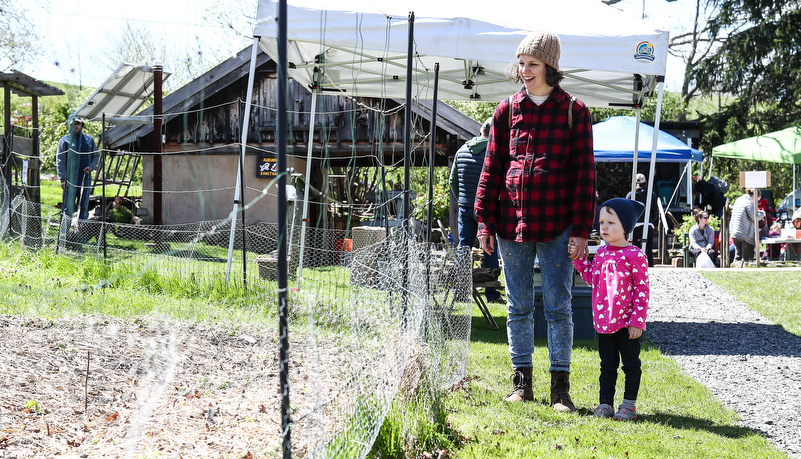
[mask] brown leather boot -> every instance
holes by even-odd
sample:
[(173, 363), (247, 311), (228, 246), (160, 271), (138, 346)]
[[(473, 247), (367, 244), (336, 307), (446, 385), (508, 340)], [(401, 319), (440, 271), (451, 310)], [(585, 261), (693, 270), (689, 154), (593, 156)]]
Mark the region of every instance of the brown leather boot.
[(570, 387), (569, 378), (569, 372), (565, 371), (551, 371), (551, 405), (556, 411), (567, 412), (577, 411), (570, 397), (569, 392)]
[(514, 388), (512, 393), (503, 400), (510, 402), (533, 401), (532, 376), (532, 368), (530, 367), (515, 368), (512, 376), (512, 380)]

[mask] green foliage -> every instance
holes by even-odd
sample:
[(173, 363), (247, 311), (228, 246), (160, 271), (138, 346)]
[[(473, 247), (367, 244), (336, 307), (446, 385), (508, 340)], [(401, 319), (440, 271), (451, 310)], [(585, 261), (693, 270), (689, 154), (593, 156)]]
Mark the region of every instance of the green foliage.
[[(787, 0), (768, 2), (757, 0), (725, 0), (715, 4), (718, 10), (708, 23), (711, 36), (726, 36), (712, 52), (707, 54), (689, 69), (690, 76), (704, 93), (730, 95), (717, 111), (704, 117), (705, 133), (701, 146), (704, 151), (710, 152), (712, 147), (732, 141), (779, 130), (797, 124), (801, 108), (801, 57), (797, 51), (801, 42), (801, 29), (797, 26), (801, 20), (801, 6), (797, 1)], [(721, 160), (722, 178), (735, 178), (741, 170), (768, 170), (772, 171), (773, 188), (782, 194), (791, 192), (786, 166), (749, 161)]]
[[(447, 222), (449, 218), (449, 206), (450, 202), (449, 197), (449, 187), (447, 181), (443, 182), (436, 182), (433, 189), (432, 214), (435, 221), (438, 219)], [(418, 194), (414, 204), (414, 212), (415, 218), (426, 223), (428, 219), (428, 194), (426, 190), (423, 194)]]
[(497, 103), (491, 102), (483, 102), (461, 101), (446, 100), (445, 102), (462, 113), (479, 122), (479, 123), (483, 123), (487, 118), (492, 117), (497, 106)]
[[(738, 100), (721, 109), (718, 113), (705, 117), (704, 122), (704, 134), (700, 146), (703, 151), (707, 152), (706, 156), (710, 158), (712, 149), (716, 146), (745, 138), (768, 133), (787, 126), (775, 127), (761, 126), (758, 120), (740, 115), (749, 109)], [(793, 190), (791, 165), (760, 161), (743, 160), (727, 158), (715, 158), (713, 175), (723, 178), (731, 185), (727, 196), (731, 199), (735, 198), (743, 193), (743, 188), (739, 186), (739, 176), (741, 171), (771, 171), (771, 189), (777, 202)]]
[[(434, 167), (433, 188), (433, 198), (432, 203), (433, 209), (433, 218), (447, 222), (449, 218), (450, 199), (449, 182), (449, 178), (450, 170), (446, 167)], [(410, 174), (410, 178), (412, 189), (417, 190), (417, 194), (413, 204), (413, 210), (415, 218), (421, 221), (427, 222), (428, 218), (428, 204), (429, 200), (428, 185), (428, 180), (429, 168), (414, 168)]]
[(175, 318), (201, 321), (205, 320), (225, 322), (236, 316), (238, 320), (262, 322), (265, 313), (274, 313), (273, 308), (263, 309), (264, 297), (253, 290), (247, 291), (236, 282), (226, 283), (223, 276), (199, 279), (192, 275), (186, 276), (170, 269), (170, 263), (161, 263), (146, 259), (131, 257), (129, 251), (125, 260), (110, 264), (91, 257), (76, 259), (56, 254), (49, 250), (30, 252), (20, 249), (16, 243), (0, 243), (0, 297), (5, 298), (0, 304), (0, 314), (31, 314), (46, 317), (59, 317), (79, 313), (98, 313), (121, 317), (134, 317), (156, 313), (167, 314)]
[(423, 391), (411, 398), (400, 398), (395, 400), (382, 425), (368, 457), (379, 459), (402, 459), (412, 457), (425, 457), (427, 452), (430, 457), (438, 457), (437, 451), (451, 451), (458, 443), (458, 438), (446, 423), (446, 414), (438, 398), (427, 391)]
[(118, 206), (110, 211), (108, 214), (108, 218), (112, 221), (116, 223), (131, 223), (133, 220), (133, 214), (127, 207), (123, 206)]
[(37, 412), (38, 413), (40, 411), (39, 402), (35, 400), (31, 399), (27, 401), (25, 405), (25, 409), (33, 412)]
[[(801, 38), (801, 29), (797, 26), (801, 20), (801, 6), (797, 1), (789, 0), (766, 2), (759, 0), (725, 0), (718, 3), (717, 15), (708, 22), (712, 35), (727, 35), (717, 48), (698, 62), (691, 74), (701, 90), (709, 93), (718, 92), (731, 94), (737, 97), (738, 113), (729, 113), (742, 119), (745, 124), (759, 125), (769, 130), (773, 130), (789, 126), (797, 120), (800, 106), (801, 82), (801, 59), (797, 52)], [(776, 107), (757, 108), (764, 104), (777, 104)]]
[(404, 420), (402, 411), (400, 407), (399, 402), (395, 401), (381, 426), (379, 433), (373, 445), (369, 455), (371, 457), (385, 459), (403, 459), (405, 453), (404, 432)]
[[(680, 94), (665, 91), (663, 95), (663, 102), (659, 118), (663, 121), (679, 121), (687, 119), (691, 114), (690, 110), (687, 104), (683, 102)], [(631, 110), (606, 108), (590, 108), (593, 123), (603, 122), (608, 118), (612, 116), (635, 116), (635, 112)], [(641, 110), (641, 119), (643, 122), (655, 120), (657, 97), (649, 97), (645, 101)]]

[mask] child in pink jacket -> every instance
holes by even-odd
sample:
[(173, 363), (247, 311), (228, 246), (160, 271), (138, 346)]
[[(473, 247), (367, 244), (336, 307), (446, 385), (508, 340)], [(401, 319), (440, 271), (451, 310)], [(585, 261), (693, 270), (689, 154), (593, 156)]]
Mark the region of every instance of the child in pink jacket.
[[(630, 244), (627, 238), (643, 211), (643, 203), (616, 197), (602, 204), (599, 214), (599, 229), (602, 238), (607, 244), (600, 247), (591, 262), (583, 257), (572, 262), (583, 279), (592, 286), (593, 325), (598, 334), (599, 353), (601, 361), (599, 406), (595, 410), (595, 417), (612, 417), (617, 420), (636, 420), (636, 403), (642, 372), (639, 356), (649, 300), (648, 261), (646, 255), (637, 247)], [(613, 406), (618, 367), (621, 361), (625, 379), (623, 399), (616, 413)]]

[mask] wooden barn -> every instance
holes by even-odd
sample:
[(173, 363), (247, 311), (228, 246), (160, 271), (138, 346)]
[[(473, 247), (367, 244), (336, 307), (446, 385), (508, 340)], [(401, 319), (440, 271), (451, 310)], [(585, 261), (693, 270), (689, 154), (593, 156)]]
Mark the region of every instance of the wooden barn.
[[(106, 131), (104, 148), (111, 151), (106, 161), (112, 173), (113, 160), (128, 157), (141, 158), (143, 174), (142, 223), (162, 222), (166, 226), (227, 218), (232, 209), (241, 149), (239, 141), (246, 97), (251, 51), (249, 47), (162, 99), (162, 214), (158, 220), (154, 214), (154, 125), (117, 125)], [(290, 80), (287, 100), (291, 103), (288, 166), (293, 169), (292, 183), (297, 184), (300, 197), (306, 182), (311, 186), (310, 200), (319, 204), (311, 207), (309, 216), (312, 226), (338, 227), (329, 215), (333, 209), (362, 203), (367, 209), (382, 191), (392, 190), (390, 180), (402, 175), (404, 144), (404, 100), (360, 98), (327, 94), (318, 97), (313, 134), (311, 177), (305, 177), (311, 117), (312, 93), (297, 83)], [(275, 145), (277, 117), (277, 75), (275, 63), (261, 50), (258, 54), (243, 176), (246, 223), (274, 223), (276, 219)], [(438, 101), (435, 166), (446, 166), (462, 143), (476, 135), (481, 124)], [(413, 106), (412, 161), (415, 166), (428, 166), (431, 101), (415, 101)], [(153, 110), (151, 106), (138, 115), (152, 118)], [(347, 213), (354, 222), (358, 220), (353, 210)], [(392, 176), (382, 175), (389, 170)]]

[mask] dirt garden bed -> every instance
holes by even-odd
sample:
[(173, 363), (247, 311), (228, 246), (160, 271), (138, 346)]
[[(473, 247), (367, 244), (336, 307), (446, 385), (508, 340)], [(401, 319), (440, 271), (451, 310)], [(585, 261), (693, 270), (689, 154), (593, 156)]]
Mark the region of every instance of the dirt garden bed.
[[(278, 351), (276, 332), (249, 330), (224, 331), (206, 326), (171, 323), (161, 320), (126, 322), (105, 317), (87, 316), (55, 320), (0, 315), (0, 458), (40, 457), (242, 457), (280, 451), (280, 412)], [(290, 368), (291, 400), (292, 407), (306, 406), (302, 387), (309, 374), (303, 344), (292, 343)], [(341, 351), (332, 347), (318, 350), (325, 365), (342, 367), (345, 359)], [(304, 429), (292, 427), (293, 456), (303, 456), (302, 450)]]

